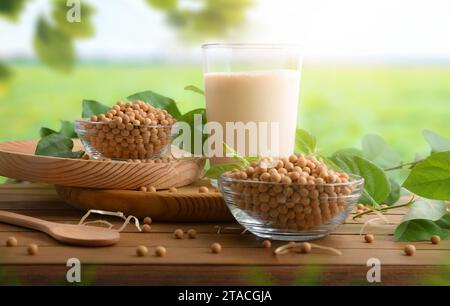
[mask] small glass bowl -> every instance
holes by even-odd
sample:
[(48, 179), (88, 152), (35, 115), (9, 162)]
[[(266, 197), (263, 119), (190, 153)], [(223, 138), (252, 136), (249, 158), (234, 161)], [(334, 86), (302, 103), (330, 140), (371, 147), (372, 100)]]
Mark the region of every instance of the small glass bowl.
[(219, 177), (218, 184), (220, 189), (224, 196), (225, 201), (232, 214), (239, 223), (250, 232), (260, 237), (273, 240), (296, 241), (306, 241), (318, 239), (324, 237), (343, 223), (355, 206), (363, 190), (364, 179), (355, 175), (350, 175), (349, 182), (341, 183), (309, 184), (299, 184), (295, 183), (289, 184), (250, 180), (241, 180), (228, 177), (226, 172)]
[(125, 128), (119, 126), (114, 122), (93, 122), (88, 119), (83, 118), (75, 121), (75, 130), (89, 156), (93, 159), (97, 159), (108, 158), (117, 160), (138, 159), (150, 159), (159, 158), (165, 155), (171, 143), (172, 137), (172, 125), (165, 126), (161, 125), (136, 125)]

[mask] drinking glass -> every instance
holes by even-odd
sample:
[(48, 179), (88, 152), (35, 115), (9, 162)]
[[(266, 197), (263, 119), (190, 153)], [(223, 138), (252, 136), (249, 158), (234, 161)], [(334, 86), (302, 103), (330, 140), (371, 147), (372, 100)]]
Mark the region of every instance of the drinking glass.
[[(301, 59), (302, 51), (298, 45), (276, 44), (206, 44), (202, 46), (206, 103), (206, 114), (208, 122), (217, 122), (222, 129), (222, 138), (225, 143), (243, 156), (287, 156), (293, 153), (294, 149), (300, 87)], [(216, 154), (212, 154), (212, 163), (215, 164), (227, 161)], [(233, 125), (235, 129), (227, 129)]]

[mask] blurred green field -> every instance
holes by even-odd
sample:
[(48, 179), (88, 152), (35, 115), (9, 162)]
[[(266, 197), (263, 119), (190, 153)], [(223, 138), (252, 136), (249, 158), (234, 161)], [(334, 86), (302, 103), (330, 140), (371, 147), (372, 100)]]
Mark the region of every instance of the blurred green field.
[[(428, 67), (407, 68), (403, 67), (339, 67), (329, 66), (325, 67), (305, 67), (302, 76), (302, 89), (299, 113), (299, 125), (316, 135), (324, 152), (332, 152), (339, 148), (358, 145), (361, 137), (368, 132), (383, 135), (405, 160), (413, 159), (415, 152), (425, 152), (427, 148), (420, 131), (426, 127), (446, 136), (450, 136), (450, 68)], [(37, 138), (39, 127), (44, 126), (59, 128), (58, 119), (73, 119), (80, 116), (82, 98), (90, 98), (110, 104), (134, 92), (150, 89), (171, 97), (178, 101), (182, 111), (202, 106), (204, 102), (200, 95), (182, 90), (185, 85), (192, 84), (202, 87), (202, 73), (200, 67), (192, 66), (160, 65), (131, 65), (81, 64), (70, 75), (62, 75), (40, 65), (24, 64), (12, 64), (14, 75), (7, 89), (0, 97), (0, 111), (3, 118), (0, 122), (0, 141)]]

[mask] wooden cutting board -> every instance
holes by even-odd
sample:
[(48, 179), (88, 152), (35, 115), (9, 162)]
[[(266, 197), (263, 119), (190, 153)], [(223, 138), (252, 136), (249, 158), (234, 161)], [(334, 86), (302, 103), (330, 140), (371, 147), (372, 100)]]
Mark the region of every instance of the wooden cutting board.
[(209, 222), (230, 221), (234, 220), (225, 203), (222, 194), (216, 191), (212, 186), (209, 193), (199, 193), (198, 188), (205, 182), (198, 182), (192, 185), (180, 188), (174, 193), (167, 190), (163, 190), (155, 192), (150, 192), (123, 190), (101, 190), (60, 186), (56, 186), (56, 190), (61, 199), (73, 206), (80, 208), (84, 210), (95, 209), (111, 211), (115, 212), (120, 211), (127, 215), (133, 215), (137, 217), (142, 218), (149, 216), (155, 221)]
[[(91, 188), (120, 189), (137, 189), (142, 186), (151, 185), (158, 189), (185, 186), (191, 184), (201, 176), (206, 161), (202, 158), (187, 158), (164, 163), (137, 163), (102, 161), (62, 158), (34, 155), (37, 141), (16, 141), (0, 143), (0, 176), (23, 180), (68, 186)], [(74, 150), (81, 150), (82, 146), (79, 140), (74, 140)]]

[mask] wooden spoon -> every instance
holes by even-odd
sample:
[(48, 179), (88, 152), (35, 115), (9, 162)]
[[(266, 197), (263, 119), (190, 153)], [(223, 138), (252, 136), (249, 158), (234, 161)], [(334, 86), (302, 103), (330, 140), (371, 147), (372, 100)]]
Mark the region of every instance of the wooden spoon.
[(114, 244), (119, 241), (120, 235), (117, 230), (92, 226), (56, 223), (14, 213), (4, 211), (0, 211), (0, 222), (16, 225), (40, 231), (49, 235), (59, 241), (67, 244), (85, 246), (106, 246)]

